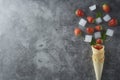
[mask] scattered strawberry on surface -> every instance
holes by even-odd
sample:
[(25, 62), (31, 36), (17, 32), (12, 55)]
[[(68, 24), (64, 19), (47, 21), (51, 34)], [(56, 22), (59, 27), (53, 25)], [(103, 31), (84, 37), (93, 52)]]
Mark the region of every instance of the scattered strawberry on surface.
[(110, 6), (107, 4), (103, 4), (102, 7), (103, 11), (107, 13), (110, 12)]
[(118, 25), (118, 20), (116, 18), (112, 18), (108, 23), (109, 26), (112, 27), (113, 27)]
[(88, 15), (87, 20), (89, 23), (94, 23), (94, 19), (95, 20), (93, 17), (89, 16)]
[(93, 34), (94, 32), (94, 28), (92, 27), (88, 27), (87, 26), (86, 31), (88, 34)]
[(83, 10), (79, 9), (77, 9), (75, 13), (77, 15), (75, 16), (82, 17), (84, 16), (84, 14)]
[(93, 46), (93, 47), (98, 50), (102, 49), (104, 47), (102, 45), (98, 44), (96, 45)]
[(75, 36), (77, 36), (81, 35), (82, 32), (80, 28), (75, 28), (74, 31)]
[(96, 27), (95, 25), (95, 30), (100, 31), (102, 30), (102, 26), (101, 25), (97, 25)]
[(102, 44), (103, 42), (103, 40), (101, 39), (97, 39), (96, 42), (98, 44)]

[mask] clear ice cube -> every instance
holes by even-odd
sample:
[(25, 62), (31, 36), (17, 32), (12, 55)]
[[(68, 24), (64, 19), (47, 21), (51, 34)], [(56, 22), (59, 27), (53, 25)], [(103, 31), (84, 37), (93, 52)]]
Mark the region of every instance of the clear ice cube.
[(92, 40), (92, 35), (85, 35), (85, 40), (83, 41), (87, 42), (91, 42)]
[(106, 14), (103, 18), (104, 21), (107, 22), (111, 19), (111, 18), (109, 14)]
[(94, 35), (95, 39), (101, 38), (101, 32), (95, 32)]
[(96, 23), (99, 24), (102, 22), (102, 21), (101, 17), (97, 17), (99, 18), (96, 18)]
[(80, 24), (83, 28), (86, 24), (87, 22), (85, 19), (81, 18), (79, 22), (79, 26)]
[(96, 9), (96, 5), (95, 4), (89, 7), (90, 11), (94, 11)]
[(114, 32), (115, 31), (111, 29), (107, 29), (106, 34), (106, 35), (111, 36), (113, 36)]

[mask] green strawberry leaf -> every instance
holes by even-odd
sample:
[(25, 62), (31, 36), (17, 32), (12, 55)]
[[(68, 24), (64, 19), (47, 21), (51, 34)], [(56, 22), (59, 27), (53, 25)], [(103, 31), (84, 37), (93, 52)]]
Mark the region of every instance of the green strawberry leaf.
[(102, 30), (104, 31), (101, 31), (101, 38), (103, 41), (104, 42), (105, 41), (107, 37), (106, 32), (106, 30)]
[(108, 4), (109, 3), (104, 3), (106, 2), (102, 3), (102, 5)]
[(96, 43), (96, 41), (93, 37), (92, 40), (90, 44), (91, 45), (95, 45)]
[(102, 17), (102, 12), (98, 11), (96, 14), (96, 18), (101, 17)]

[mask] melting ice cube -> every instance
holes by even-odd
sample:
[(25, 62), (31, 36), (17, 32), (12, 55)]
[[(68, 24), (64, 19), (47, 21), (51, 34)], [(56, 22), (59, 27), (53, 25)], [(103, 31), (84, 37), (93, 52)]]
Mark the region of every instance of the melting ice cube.
[(92, 35), (85, 35), (85, 40), (83, 41), (87, 42), (91, 42), (92, 40)]
[(80, 24), (83, 28), (86, 24), (87, 22), (85, 19), (81, 18), (79, 22), (79, 26)]
[(103, 18), (104, 21), (107, 22), (111, 19), (110, 15), (106, 14)]
[(114, 32), (115, 31), (111, 29), (107, 29), (106, 34), (106, 35), (111, 36), (113, 36)]
[(95, 32), (94, 35), (95, 39), (101, 38), (101, 32)]
[(96, 18), (96, 23), (99, 24), (102, 22), (102, 21), (101, 17), (97, 17), (99, 18)]
[(96, 9), (96, 5), (95, 4), (89, 7), (90, 11), (94, 11)]

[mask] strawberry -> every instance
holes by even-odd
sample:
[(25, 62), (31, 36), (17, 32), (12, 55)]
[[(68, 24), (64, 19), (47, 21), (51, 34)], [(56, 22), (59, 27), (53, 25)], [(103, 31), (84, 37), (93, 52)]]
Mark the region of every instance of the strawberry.
[(101, 39), (97, 39), (96, 42), (98, 44), (102, 44), (103, 42), (103, 40)]
[(82, 32), (80, 28), (75, 28), (74, 31), (75, 36), (77, 36), (81, 35)]
[(107, 4), (103, 4), (102, 7), (103, 11), (107, 13), (110, 12), (110, 6)]
[(90, 27), (88, 27), (87, 29), (86, 27), (86, 32), (89, 34), (93, 34), (94, 32), (94, 28)]
[(79, 9), (77, 9), (75, 13), (77, 15), (75, 16), (82, 17), (84, 16), (84, 14), (83, 10)]
[(93, 47), (98, 50), (102, 49), (104, 47), (102, 45), (98, 44), (96, 45), (93, 46)]
[(97, 25), (96, 27), (95, 25), (95, 30), (99, 31), (102, 30), (102, 26), (101, 25)]
[(112, 27), (113, 27), (118, 25), (118, 20), (116, 18), (112, 18), (108, 23), (109, 26)]
[(89, 16), (88, 15), (87, 20), (89, 23), (94, 23), (94, 19), (95, 20), (93, 17)]

